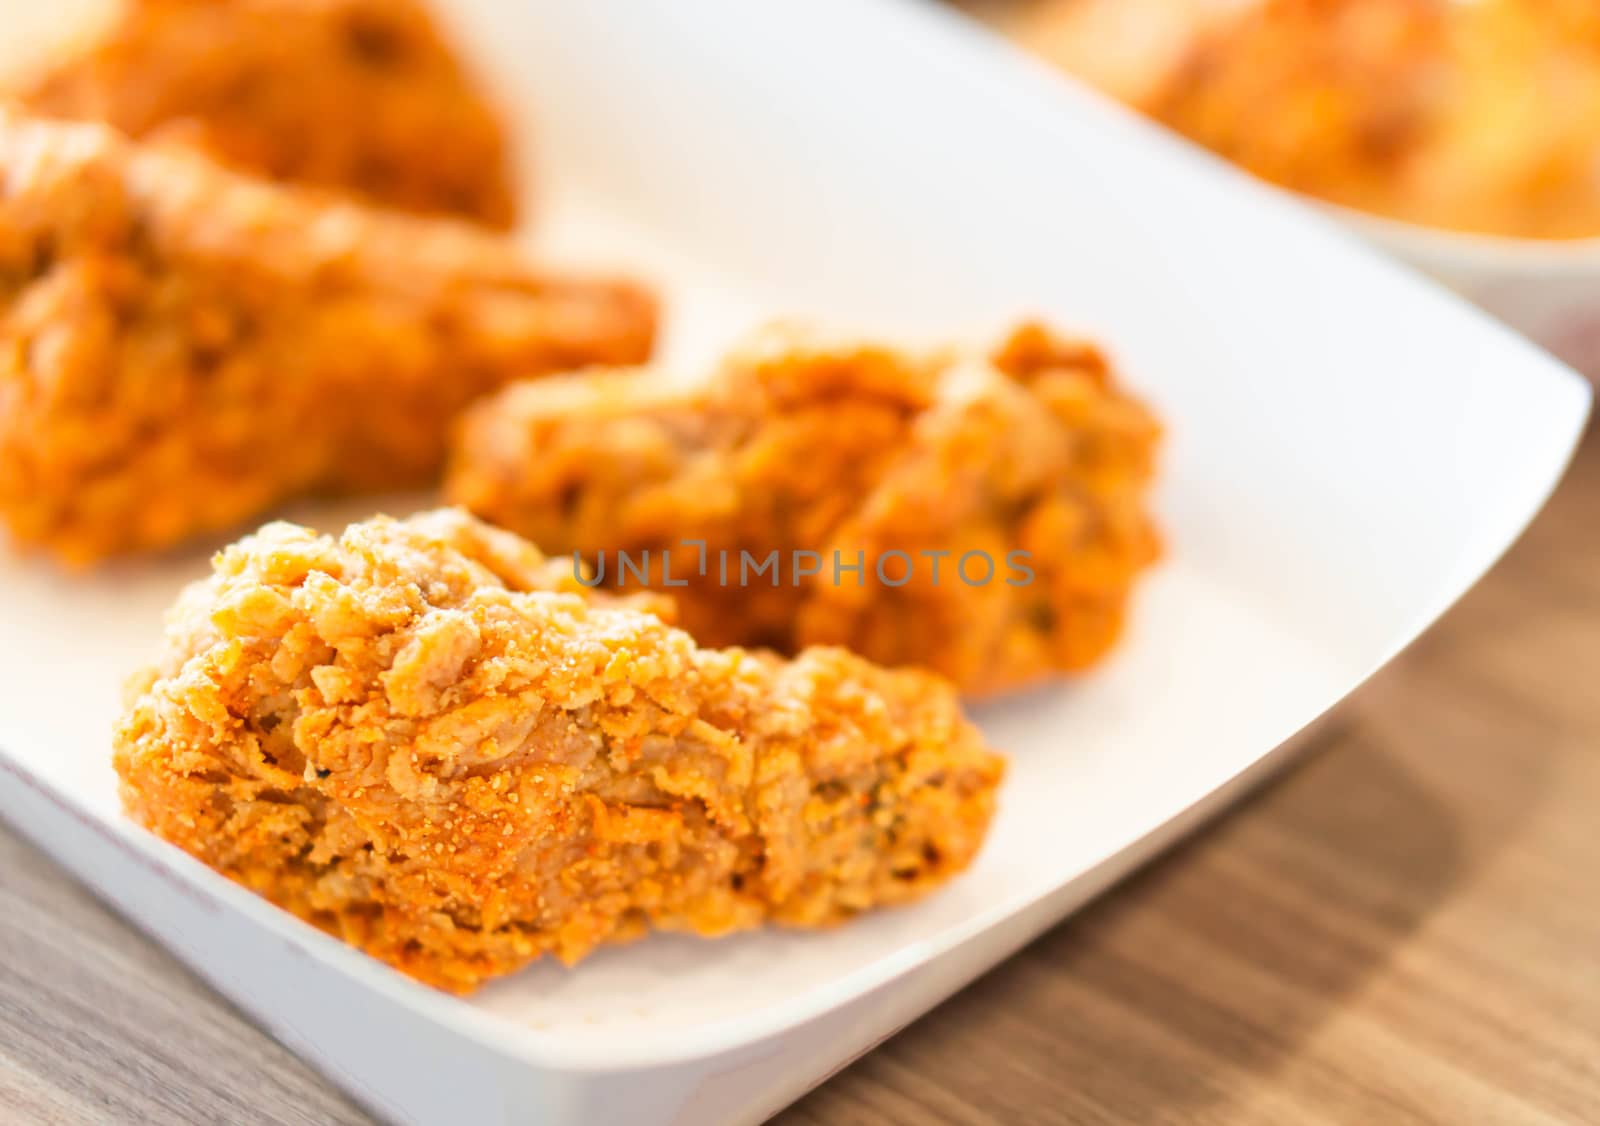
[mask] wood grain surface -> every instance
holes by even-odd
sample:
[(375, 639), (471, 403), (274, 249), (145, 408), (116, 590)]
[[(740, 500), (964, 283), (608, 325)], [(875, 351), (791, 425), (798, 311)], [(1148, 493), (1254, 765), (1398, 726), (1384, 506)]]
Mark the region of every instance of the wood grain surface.
[[(1591, 432), (1569, 478), (1523, 543), (1433, 631), (1350, 702), (1303, 764), (1233, 813), (808, 1096), (779, 1119), (786, 1124), (1137, 1122), (1225, 1123), (1600, 1122), (1600, 435)], [(0, 831), (0, 1123), (346, 1123), (366, 1120), (311, 1072), (16, 837)]]

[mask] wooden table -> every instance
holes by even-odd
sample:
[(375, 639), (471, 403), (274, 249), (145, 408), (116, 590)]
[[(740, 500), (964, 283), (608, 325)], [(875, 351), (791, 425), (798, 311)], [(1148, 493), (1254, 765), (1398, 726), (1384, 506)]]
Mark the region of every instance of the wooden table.
[[(1305, 763), (1225, 819), (822, 1087), (783, 1116), (783, 1123), (1050, 1122), (1519, 1122), (1600, 1120), (1600, 435), (1592, 432), (1558, 496), (1512, 555), (1431, 633), (1352, 701)], [(0, 830), (0, 1122), (358, 1122), (366, 1119), (296, 1060), (14, 836)]]

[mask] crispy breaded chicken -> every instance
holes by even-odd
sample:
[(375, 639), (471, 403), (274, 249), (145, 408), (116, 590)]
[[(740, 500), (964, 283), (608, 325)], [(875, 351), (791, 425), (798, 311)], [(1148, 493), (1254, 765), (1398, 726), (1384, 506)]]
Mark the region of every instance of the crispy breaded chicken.
[(1407, 168), (1451, 96), (1440, 69), (1447, 42), (1446, 15), (1454, 0), (1265, 0), (1248, 5), (1231, 20), (1220, 21), (1196, 40), (1167, 81), (1157, 87), (1148, 105), (1152, 115), (1268, 180), (1367, 211), (1393, 211)]
[(171, 613), (164, 658), (142, 681), (116, 733), (115, 763), (126, 808), (137, 821), (249, 888), (414, 977), (459, 992), (549, 953), (571, 963), (599, 944), (630, 939), (651, 928), (715, 936), (771, 922), (804, 928), (838, 923), (872, 907), (909, 902), (968, 865), (985, 836), (1003, 766), (962, 715), (951, 685), (925, 672), (884, 670), (839, 649), (810, 649), (793, 661), (739, 650), (705, 649), (636, 602), (582, 589), (566, 560), (547, 560), (524, 540), (447, 509), (399, 522), (383, 518), (352, 526), (337, 540), (276, 523), (217, 555), (213, 577), (191, 586)]
[(1267, 180), (1344, 205), (1418, 224), (1531, 238), (1573, 238), (1600, 235), (1600, 6), (1589, 0), (1255, 0), (1202, 32), (1143, 104), (1151, 115)]
[[(519, 384), (481, 402), (463, 417), (447, 477), (448, 498), (557, 552), (578, 552), (602, 566), (610, 554), (609, 581), (637, 582), (646, 551), (649, 582), (672, 585), (687, 629), (704, 643), (766, 645), (791, 653), (816, 644), (844, 645), (881, 664), (929, 666), (976, 695), (1001, 691), (1095, 662), (1115, 642), (1133, 581), (1159, 552), (1145, 500), (1160, 430), (1149, 411), (1121, 389), (1098, 350), (1029, 325), (987, 356), (912, 355), (873, 345), (825, 346), (777, 332), (734, 354), (708, 383), (673, 387), (643, 372)], [(776, 551), (775, 568), (753, 573), (745, 554), (759, 566)]]
[(502, 126), (421, 4), (414, 0), (124, 0), (117, 21), (87, 48), (31, 77), (18, 94), (32, 111), (52, 117), (104, 121), (137, 138), (162, 137), (196, 145), (220, 161), (259, 175), (356, 192), (376, 203), (415, 211), (453, 213), (504, 228), (515, 218)]
[(195, 154), (144, 149), (103, 126), (38, 121), (0, 110), (0, 517), (22, 545), (42, 545), (70, 564), (170, 545), (194, 534), (232, 528), (281, 500), (309, 491), (399, 487), (427, 483), (440, 468), (449, 418), (475, 396), (516, 378), (593, 363), (637, 362), (650, 354), (655, 321), (654, 301), (632, 284), (562, 278), (533, 270), (509, 245), (471, 225), (376, 211), (229, 172)]

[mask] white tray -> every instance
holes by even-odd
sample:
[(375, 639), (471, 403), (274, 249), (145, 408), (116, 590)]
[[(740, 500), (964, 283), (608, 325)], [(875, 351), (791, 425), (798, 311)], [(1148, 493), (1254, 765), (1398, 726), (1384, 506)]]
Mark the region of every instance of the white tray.
[[(716, 942), (660, 937), (598, 955), (574, 971), (540, 964), (464, 1002), (417, 986), (233, 886), (120, 818), (107, 756), (120, 679), (154, 649), (160, 611), (204, 555), (71, 581), (34, 564), (0, 563), (0, 811), (368, 1107), (397, 1120), (421, 1122), (752, 1122), (777, 1109), (1026, 942), (1256, 780), (1288, 740), (1404, 646), (1479, 577), (1520, 531), (1557, 479), (1587, 413), (1588, 386), (1508, 332), (1337, 234), (1328, 222), (1218, 167), (930, 6), (894, 0), (723, 0), (647, 5), (615, 0), (461, 0), (449, 6), (537, 151), (540, 220), (555, 253), (646, 266), (672, 296), (671, 354), (696, 364), (763, 315), (803, 313), (843, 326), (930, 340), (992, 333), (1018, 312), (1037, 312), (1100, 337), (1172, 426), (1160, 505), (1173, 553), (1141, 593), (1129, 642), (1098, 675), (979, 713), (1014, 763), (990, 843), (972, 872), (926, 902), (825, 934), (769, 933)], [(378, 503), (308, 514), (328, 528)]]

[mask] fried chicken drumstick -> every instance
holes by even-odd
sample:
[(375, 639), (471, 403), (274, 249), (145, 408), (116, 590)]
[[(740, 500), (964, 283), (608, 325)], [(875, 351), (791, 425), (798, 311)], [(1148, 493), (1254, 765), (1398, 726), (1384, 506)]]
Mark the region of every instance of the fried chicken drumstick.
[[(790, 653), (815, 644), (843, 645), (880, 664), (929, 666), (974, 695), (1012, 689), (1058, 671), (1084, 669), (1104, 654), (1119, 634), (1131, 585), (1159, 550), (1144, 503), (1159, 433), (1151, 413), (1121, 390), (1097, 350), (1027, 325), (988, 356), (909, 355), (870, 345), (827, 347), (776, 333), (731, 357), (707, 384), (686, 388), (632, 372), (515, 385), (464, 414), (446, 478), (449, 499), (556, 552), (579, 552), (592, 563), (611, 555), (610, 581), (636, 581), (646, 552), (650, 583), (674, 585), (686, 629), (706, 644), (765, 645)], [(760, 563), (775, 550), (777, 567), (752, 575), (745, 559)], [(624, 551), (636, 571), (620, 570)]]
[(275, 503), (303, 492), (405, 487), (428, 482), (439, 469), (451, 416), (473, 398), (515, 378), (594, 363), (638, 362), (650, 353), (655, 321), (653, 300), (633, 285), (553, 277), (532, 270), (508, 244), (469, 225), (372, 210), (231, 173), (197, 155), (140, 147), (103, 126), (35, 121), (0, 110), (0, 516), (22, 545), (41, 545), (76, 565), (123, 552), (166, 547), (194, 534), (233, 528)]
[(199, 147), (219, 161), (258, 175), (355, 192), (373, 202), (409, 210), (453, 213), (499, 227), (511, 226), (515, 213), (501, 125), (420, 3), (413, 0), (124, 0), (117, 19), (101, 38), (31, 79), (18, 93), (31, 111), (55, 118), (103, 121), (136, 138), (169, 138)]
[(984, 838), (1003, 764), (963, 717), (951, 686), (928, 673), (884, 670), (840, 649), (810, 649), (793, 661), (747, 651), (704, 649), (639, 603), (581, 589), (567, 560), (547, 560), (528, 543), (448, 509), (398, 522), (378, 517), (333, 539), (276, 523), (219, 554), (212, 577), (189, 588), (171, 614), (165, 655), (117, 728), (115, 762), (126, 807), (135, 819), (245, 886), (420, 980), (460, 992), (548, 953), (573, 962), (601, 943), (630, 939), (651, 928), (719, 935), (768, 922), (811, 928), (919, 897), (967, 866)]

